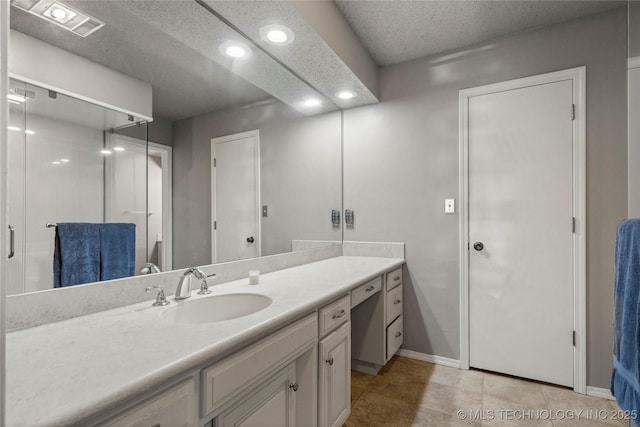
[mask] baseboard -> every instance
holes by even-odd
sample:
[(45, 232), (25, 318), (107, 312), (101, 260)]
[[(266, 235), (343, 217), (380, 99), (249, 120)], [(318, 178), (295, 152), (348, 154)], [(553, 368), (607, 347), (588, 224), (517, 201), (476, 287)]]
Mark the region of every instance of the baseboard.
[(439, 356), (431, 355), (413, 351), (402, 349), (400, 349), (397, 354), (400, 356), (432, 363), (445, 366), (460, 369), (460, 362), (459, 360), (447, 358)]
[(611, 400), (615, 400), (614, 396), (612, 395), (610, 390), (609, 389), (601, 388), (597, 387), (587, 386), (587, 390), (586, 394), (590, 396), (598, 397), (607, 399)]

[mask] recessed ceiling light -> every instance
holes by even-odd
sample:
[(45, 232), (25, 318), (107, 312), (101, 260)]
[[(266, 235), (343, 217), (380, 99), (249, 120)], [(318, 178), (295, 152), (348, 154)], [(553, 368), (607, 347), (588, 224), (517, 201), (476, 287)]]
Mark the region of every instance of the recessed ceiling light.
[(320, 105), (321, 104), (320, 100), (313, 98), (312, 98), (304, 101), (303, 105), (306, 107), (315, 107)]
[(246, 44), (232, 41), (226, 41), (219, 46), (219, 51), (228, 56), (236, 59), (243, 58), (247, 58), (251, 55), (251, 51)]
[(294, 40), (295, 36), (291, 29), (282, 25), (276, 24), (271, 24), (260, 28), (259, 33), (262, 39), (268, 43), (275, 45), (288, 45)]
[(71, 9), (66, 6), (56, 2), (55, 2), (50, 6), (44, 10), (43, 15), (53, 20), (62, 24), (65, 24), (75, 18), (78, 14)]
[(20, 131), (21, 129), (21, 128), (14, 126), (8, 126), (7, 129), (9, 130), (16, 131)]
[(30, 135), (34, 135), (35, 133), (34, 131), (30, 130), (26, 129), (28, 130), (23, 131), (26, 133), (24, 134)]
[(116, 151), (125, 151), (125, 149), (124, 148), (120, 146), (117, 146), (113, 148)]
[(101, 150), (100, 153), (104, 155), (108, 155), (112, 154), (112, 151), (105, 149)]
[(60, 161), (64, 163), (67, 163), (71, 160), (64, 158), (60, 159)]
[(51, 164), (55, 165), (59, 165), (62, 163), (59, 161), (52, 161)]
[(346, 100), (352, 99), (356, 97), (356, 95), (355, 93), (351, 91), (345, 90), (346, 91), (341, 91), (336, 93), (335, 96), (341, 99)]

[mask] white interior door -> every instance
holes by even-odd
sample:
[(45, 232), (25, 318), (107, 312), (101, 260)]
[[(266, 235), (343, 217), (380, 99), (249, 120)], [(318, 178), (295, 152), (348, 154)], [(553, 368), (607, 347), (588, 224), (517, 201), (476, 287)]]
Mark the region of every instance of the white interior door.
[(224, 262), (260, 256), (259, 177), (259, 137), (257, 131), (212, 139), (212, 192), (212, 218), (214, 226), (212, 228), (212, 257), (214, 263)]
[(469, 302), (469, 362), (472, 367), (573, 387), (573, 229), (573, 121), (571, 111), (573, 100), (573, 83), (570, 79), (470, 97), (468, 104), (468, 126)]

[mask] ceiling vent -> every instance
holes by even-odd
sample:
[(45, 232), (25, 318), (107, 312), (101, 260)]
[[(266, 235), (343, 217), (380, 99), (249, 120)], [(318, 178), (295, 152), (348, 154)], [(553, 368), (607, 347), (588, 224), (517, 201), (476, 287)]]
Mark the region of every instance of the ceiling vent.
[(86, 37), (106, 24), (74, 8), (54, 0), (12, 0), (11, 3), (15, 7), (25, 11), (68, 30), (82, 37)]

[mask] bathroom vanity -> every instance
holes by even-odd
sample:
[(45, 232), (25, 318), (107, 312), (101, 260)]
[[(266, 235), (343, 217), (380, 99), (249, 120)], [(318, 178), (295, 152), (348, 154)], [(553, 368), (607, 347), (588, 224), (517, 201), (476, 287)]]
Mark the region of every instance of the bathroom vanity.
[[(8, 412), (6, 425), (205, 426), (256, 425), (301, 426), (341, 426), (350, 414), (350, 372), (352, 361), (355, 368), (374, 372), (386, 363), (402, 344), (402, 258), (341, 256), (261, 275), (259, 285), (249, 285), (247, 278), (214, 286), (212, 295), (196, 295), (183, 302), (172, 301), (167, 307), (154, 307), (147, 302), (15, 332), (7, 335)], [(271, 303), (251, 314), (215, 322), (192, 316), (174, 316), (178, 309), (186, 311), (189, 304), (202, 305), (205, 299), (257, 294), (270, 299)]]

